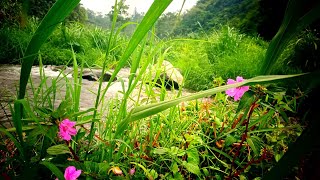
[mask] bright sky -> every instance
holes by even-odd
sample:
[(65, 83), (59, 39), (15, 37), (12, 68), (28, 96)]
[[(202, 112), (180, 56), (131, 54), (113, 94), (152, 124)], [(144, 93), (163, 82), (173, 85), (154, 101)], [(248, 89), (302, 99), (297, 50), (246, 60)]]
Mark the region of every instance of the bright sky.
[[(111, 8), (114, 4), (115, 0), (81, 0), (81, 3), (85, 8), (90, 9), (96, 12), (100, 12), (103, 14), (107, 14), (111, 9)], [(125, 4), (129, 5), (129, 14), (133, 14), (135, 8), (137, 8), (137, 11), (141, 13), (142, 12), (146, 12), (153, 2), (153, 0), (125, 0)], [(165, 12), (175, 12), (179, 11), (182, 5), (183, 1), (184, 0), (173, 0), (173, 1), (170, 5), (166, 10)], [(197, 0), (186, 0), (185, 4), (183, 8), (183, 11), (189, 9), (196, 4)]]

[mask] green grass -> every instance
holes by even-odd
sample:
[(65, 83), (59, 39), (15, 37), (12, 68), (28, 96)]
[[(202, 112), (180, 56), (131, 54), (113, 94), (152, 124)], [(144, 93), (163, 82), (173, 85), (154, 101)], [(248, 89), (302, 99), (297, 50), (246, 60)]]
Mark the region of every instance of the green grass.
[[(102, 66), (105, 56), (105, 52), (108, 47), (108, 40), (110, 32), (97, 28), (88, 26), (78, 23), (65, 24), (67, 25), (62, 24), (57, 27), (52, 34), (39, 50), (42, 57), (43, 64), (58, 65), (64, 65), (71, 60), (72, 54), (71, 45), (78, 59), (85, 62), (85, 67)], [(25, 29), (21, 29), (18, 27), (9, 27), (11, 28), (4, 27), (0, 29), (0, 36), (3, 41), (1, 41), (1, 54), (0, 63), (12, 63), (16, 64), (20, 63), (25, 52), (28, 44), (36, 28), (40, 24), (37, 20), (30, 18)], [(118, 61), (127, 43), (128, 38), (125, 36), (118, 36), (115, 42), (110, 49), (112, 49), (109, 56), (110, 56), (108, 64), (112, 65)], [(40, 64), (37, 59), (34, 64)]]
[(185, 86), (187, 88), (199, 91), (208, 89), (214, 87), (214, 79), (221, 77), (224, 79), (230, 78), (234, 78), (237, 76), (242, 76), (245, 78), (250, 78), (258, 75), (261, 64), (264, 58), (268, 43), (257, 37), (251, 37), (240, 33), (235, 29), (225, 26), (220, 29), (199, 37), (197, 39), (179, 40), (172, 39), (173, 43), (169, 43), (172, 49), (166, 58), (170, 61), (182, 71), (182, 73), (186, 75)]

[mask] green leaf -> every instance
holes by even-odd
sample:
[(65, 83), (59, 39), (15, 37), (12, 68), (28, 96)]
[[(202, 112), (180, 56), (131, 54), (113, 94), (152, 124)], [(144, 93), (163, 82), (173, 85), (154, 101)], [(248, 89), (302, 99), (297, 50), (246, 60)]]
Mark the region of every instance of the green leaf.
[(177, 148), (179, 147), (172, 146), (174, 147), (171, 147), (168, 151), (169, 154), (173, 156), (181, 156), (185, 155), (185, 151), (181, 149)]
[(174, 173), (174, 178), (172, 179), (177, 180), (184, 180), (185, 178), (180, 174), (182, 173), (176, 172), (178, 173)]
[(198, 164), (191, 163), (185, 162), (187, 161), (182, 161), (182, 165), (190, 172), (199, 176), (201, 175), (201, 172), (199, 167)]
[(199, 145), (203, 144), (203, 142), (200, 136), (196, 135), (192, 135), (186, 134), (184, 136), (187, 142), (189, 142), (190, 147), (191, 146), (195, 146), (201, 144)]
[(260, 151), (262, 147), (262, 141), (259, 137), (255, 136), (250, 136), (252, 137), (248, 137), (247, 140), (248, 145), (249, 145), (253, 152), (255, 157), (258, 157), (260, 155)]
[(67, 146), (63, 144), (58, 144), (60, 145), (55, 145), (48, 148), (47, 151), (48, 154), (53, 155), (65, 154), (70, 153), (70, 151), (68, 147), (69, 146)]
[(53, 164), (49, 162), (46, 161), (39, 163), (45, 166), (49, 169), (50, 169), (53, 174), (60, 180), (64, 180), (65, 179), (63, 173)]
[(153, 153), (156, 154), (162, 155), (168, 153), (168, 149), (166, 148), (157, 148), (153, 150)]
[[(22, 129), (22, 131), (26, 131), (34, 129), (38, 127), (39, 126), (23, 126)], [(16, 128), (10, 128), (6, 129), (8, 132), (12, 132), (16, 131)]]
[(176, 162), (173, 162), (171, 166), (171, 170), (173, 174), (177, 173), (179, 170), (178, 166)]
[(107, 176), (108, 172), (108, 171), (110, 168), (110, 167), (109, 163), (98, 163), (90, 161), (85, 161), (84, 163), (85, 171), (90, 173), (99, 174), (101, 176)]
[(228, 146), (236, 142), (237, 142), (237, 140), (234, 136), (230, 135), (226, 135), (228, 136), (225, 138), (225, 146)]
[(276, 162), (277, 162), (281, 159), (282, 155), (280, 154), (275, 154), (274, 159), (275, 157)]
[(240, 180), (247, 180), (246, 176), (242, 175), (239, 176)]
[(186, 150), (188, 157), (187, 159), (188, 163), (198, 164), (200, 163), (200, 159), (198, 151), (196, 148), (189, 148)]
[(149, 176), (148, 175), (149, 179), (157, 179), (158, 175), (158, 173), (153, 169), (150, 170), (149, 168), (148, 170), (149, 174), (148, 172)]
[(209, 176), (210, 175), (208, 170), (206, 168), (202, 168), (202, 170), (205, 176)]
[(247, 141), (250, 147), (254, 153), (255, 157), (256, 156), (259, 154), (259, 150), (258, 149), (253, 142), (251, 138), (247, 138)]

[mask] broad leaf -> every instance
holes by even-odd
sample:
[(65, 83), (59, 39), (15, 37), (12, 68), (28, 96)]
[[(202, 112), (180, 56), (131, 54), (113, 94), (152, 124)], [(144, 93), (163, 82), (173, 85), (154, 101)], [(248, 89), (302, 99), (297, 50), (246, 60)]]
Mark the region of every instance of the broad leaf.
[(185, 161), (183, 161), (182, 165), (190, 172), (199, 176), (201, 175), (201, 172), (199, 167), (198, 164), (190, 163), (189, 163)]
[(46, 161), (39, 163), (45, 166), (49, 169), (50, 169), (53, 174), (59, 179), (57, 180), (63, 180), (65, 179), (63, 173), (53, 164), (49, 162)]
[(65, 154), (70, 153), (70, 151), (68, 147), (69, 146), (67, 146), (63, 144), (58, 144), (60, 145), (55, 145), (48, 148), (47, 151), (48, 154), (53, 155)]

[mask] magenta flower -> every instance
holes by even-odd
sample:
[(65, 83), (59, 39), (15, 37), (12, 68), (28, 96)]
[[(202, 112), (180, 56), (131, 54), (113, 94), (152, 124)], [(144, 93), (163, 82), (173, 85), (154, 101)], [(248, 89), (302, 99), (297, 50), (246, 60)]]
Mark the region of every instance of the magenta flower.
[(81, 172), (81, 170), (75, 170), (77, 169), (73, 166), (68, 166), (70, 167), (67, 167), (65, 171), (64, 176), (66, 180), (75, 180), (80, 176)]
[(77, 134), (77, 130), (72, 126), (75, 126), (76, 122), (71, 121), (68, 119), (66, 119), (62, 121), (59, 126), (59, 134), (61, 138), (68, 141), (71, 140), (71, 135), (73, 136)]
[[(235, 88), (231, 88), (227, 90), (226, 89), (226, 94), (229, 96), (234, 97), (234, 100), (237, 101), (243, 96), (245, 92), (249, 90), (249, 86), (243, 86)], [(244, 81), (243, 77), (237, 76), (236, 81), (232, 79), (228, 79), (227, 84), (232, 84)]]

